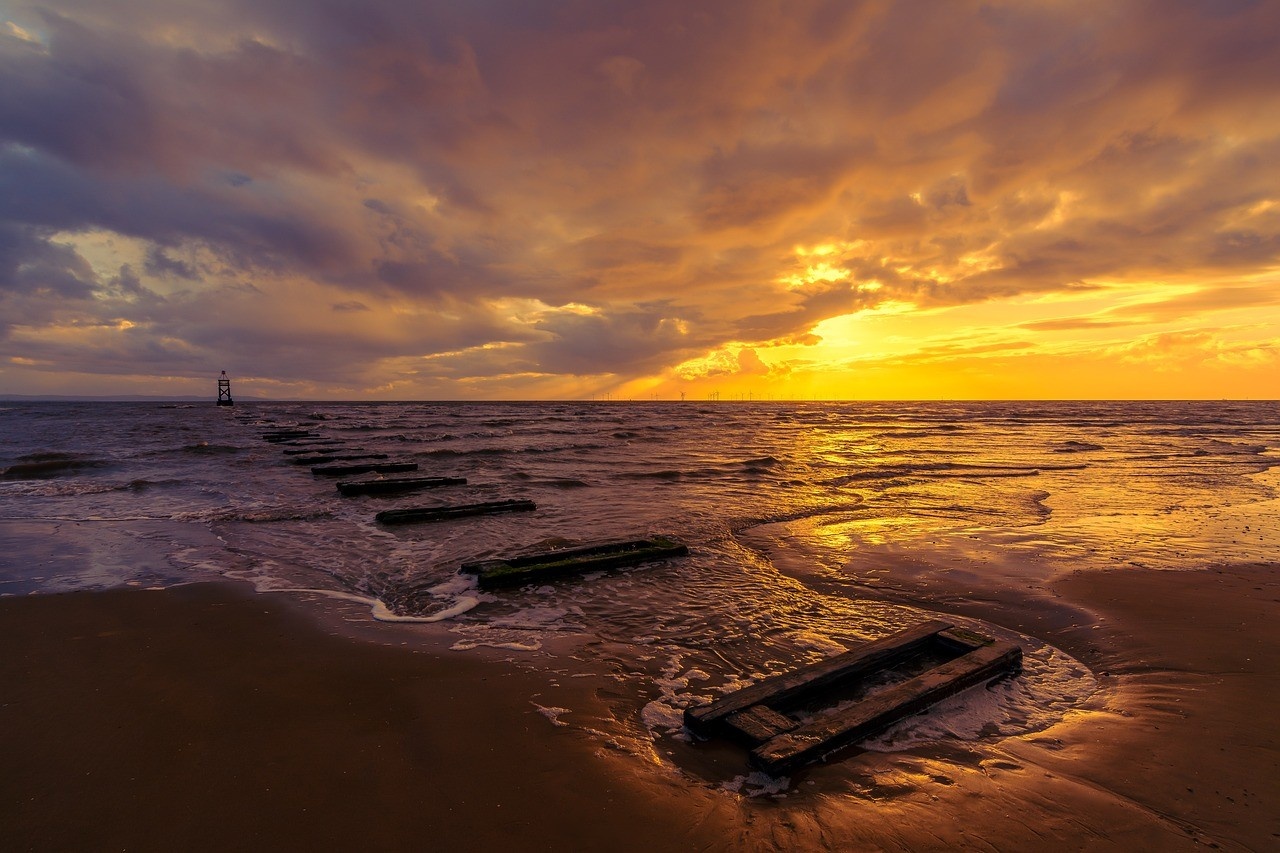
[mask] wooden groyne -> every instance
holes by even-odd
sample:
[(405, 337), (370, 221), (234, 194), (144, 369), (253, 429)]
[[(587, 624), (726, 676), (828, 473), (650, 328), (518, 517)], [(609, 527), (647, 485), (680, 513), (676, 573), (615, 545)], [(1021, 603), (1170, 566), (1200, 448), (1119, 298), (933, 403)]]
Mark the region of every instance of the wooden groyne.
[[(753, 765), (775, 776), (785, 773), (837, 749), (883, 731), (892, 724), (968, 687), (1019, 670), (1022, 652), (1016, 644), (991, 639), (940, 621), (930, 621), (826, 660), (761, 681), (708, 704), (686, 709), (684, 717), (687, 728), (703, 736), (723, 734), (752, 745), (749, 759)], [(933, 665), (885, 688), (873, 688), (866, 682), (885, 680), (895, 668), (921, 659), (934, 661)], [(858, 700), (840, 710), (821, 713), (804, 724), (790, 712), (845, 700), (855, 694)]]
[(532, 581), (546, 579), (593, 570), (625, 566), (688, 554), (688, 547), (672, 537), (656, 536), (648, 539), (614, 542), (537, 554), (464, 563), (459, 572), (475, 575), (480, 588), (491, 588), (519, 585)]
[(535, 502), (528, 500), (511, 499), (507, 500), (459, 505), (450, 505), (434, 507), (422, 507), (388, 510), (377, 513), (375, 520), (379, 523), (390, 525), (446, 521), (464, 517), (511, 512), (536, 510)]
[(376, 460), (381, 460), (389, 458), (389, 454), (383, 453), (360, 453), (356, 454), (347, 454), (300, 456), (291, 460), (294, 464), (305, 465), (325, 464), (330, 462), (343, 461)]
[[(1022, 649), (934, 619), (828, 659), (762, 681), (705, 704), (684, 710), (685, 727), (703, 737), (722, 735), (748, 744), (750, 764), (768, 773), (779, 776), (871, 736), (953, 694), (1020, 670)], [(689, 547), (673, 537), (654, 537), (462, 563), (459, 572), (476, 576), (476, 586), (487, 590), (546, 581), (580, 573), (634, 565), (688, 555)], [(283, 453), (298, 465), (310, 465), (314, 475), (400, 474), (419, 470), (416, 462), (386, 462), (387, 453), (366, 453), (300, 427), (285, 427), (262, 435), (264, 440), (294, 446)], [(488, 514), (536, 510), (530, 499), (486, 502), (386, 510), (376, 514), (377, 523), (388, 525), (446, 521)], [(389, 495), (468, 483), (461, 477), (397, 477), (337, 482), (337, 490), (344, 496)]]

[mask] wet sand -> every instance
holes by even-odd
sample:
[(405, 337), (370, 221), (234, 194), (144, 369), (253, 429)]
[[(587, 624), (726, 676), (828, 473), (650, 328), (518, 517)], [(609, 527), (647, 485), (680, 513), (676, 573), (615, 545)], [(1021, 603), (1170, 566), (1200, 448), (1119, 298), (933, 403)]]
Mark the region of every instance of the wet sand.
[(529, 698), (548, 686), (503, 666), (460, 654), (443, 656), (330, 635), (302, 615), (291, 598), (255, 595), (230, 584), (200, 584), (163, 591), (115, 591), (0, 599), (1, 678), (6, 694), (0, 718), (0, 847), (11, 850), (334, 849), (597, 849), (623, 839), (622, 847), (662, 849), (678, 837), (697, 848), (715, 837), (697, 824), (672, 829), (654, 801), (637, 800), (577, 738), (566, 737), (531, 707)]
[[(891, 753), (858, 752), (799, 773), (785, 797), (744, 799), (678, 773), (660, 755), (605, 747), (578, 722), (616, 710), (618, 699), (493, 660), (431, 649), (408, 627), (363, 625), (341, 636), (294, 597), (256, 595), (228, 582), (157, 591), (130, 590), (0, 598), (0, 766), (0, 848), (17, 850), (318, 848), (494, 850), (816, 850), (1042, 849), (1086, 850), (1273, 849), (1280, 841), (1280, 744), (1273, 718), (1280, 692), (1280, 568), (1248, 565), (1177, 574), (1139, 570), (1063, 576), (1037, 591), (961, 597), (899, 585), (895, 595), (946, 612), (963, 612), (1044, 638), (1105, 674), (1089, 704), (1047, 731), (989, 742), (952, 742)], [(574, 707), (574, 725), (554, 727), (531, 703)], [(672, 760), (685, 761), (704, 746), (676, 748)]]

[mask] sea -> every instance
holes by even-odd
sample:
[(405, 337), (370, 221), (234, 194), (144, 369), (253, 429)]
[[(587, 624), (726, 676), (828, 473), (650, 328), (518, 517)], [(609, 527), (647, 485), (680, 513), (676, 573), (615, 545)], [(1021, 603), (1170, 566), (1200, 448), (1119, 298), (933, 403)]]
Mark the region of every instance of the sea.
[[(1280, 410), (1274, 402), (551, 402), (241, 403), (222, 408), (209, 403), (0, 402), (0, 596), (130, 587), (156, 588), (221, 578), (252, 585), (259, 592), (356, 606), (379, 624), (425, 626), (448, 654), (496, 654), (560, 680), (581, 679), (612, 697), (616, 713), (585, 727), (603, 742), (666, 755), (665, 746), (690, 739), (681, 726), (682, 709), (803, 663), (812, 662), (942, 613), (954, 623), (1023, 644), (1023, 674), (949, 699), (926, 716), (905, 721), (868, 744), (874, 750), (942, 739), (982, 740), (1044, 729), (1089, 699), (1099, 675), (1060, 649), (1008, 628), (1017, 621), (947, 615), (947, 602), (1014, 587), (1034, 596), (1062, 573), (1141, 569), (1196, 572), (1217, 564), (1275, 562), (1280, 534)], [(461, 563), (653, 535), (672, 535), (689, 546), (690, 555), (505, 590), (481, 591)], [(464, 484), (393, 496), (343, 497), (334, 482), (378, 478), (377, 473), (337, 478), (311, 473), (309, 457), (366, 454), (419, 465), (415, 476), (466, 478)], [(533, 500), (537, 510), (392, 527), (374, 521), (379, 510), (506, 500)], [(530, 704), (553, 725), (573, 725), (575, 709), (541, 697)], [(724, 782), (756, 793), (778, 790), (758, 774)], [(313, 434), (292, 444), (264, 441), (268, 434), (292, 428)]]

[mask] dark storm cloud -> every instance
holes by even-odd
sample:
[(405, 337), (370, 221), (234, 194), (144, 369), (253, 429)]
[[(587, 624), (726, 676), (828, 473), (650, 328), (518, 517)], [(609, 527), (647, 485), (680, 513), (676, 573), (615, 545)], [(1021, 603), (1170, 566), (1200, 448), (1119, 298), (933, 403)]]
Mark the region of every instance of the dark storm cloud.
[(83, 258), (67, 247), (54, 245), (41, 238), (37, 230), (10, 223), (0, 223), (0, 291), (27, 293), (46, 291), (52, 296), (62, 299), (82, 299), (91, 295), (96, 285), (95, 275)]
[(204, 187), (178, 185), (153, 174), (138, 176), (82, 171), (74, 166), (30, 150), (11, 146), (0, 150), (0, 222), (18, 223), (41, 232), (105, 230), (170, 246), (192, 239), (207, 244), (243, 268), (293, 266), (320, 271), (351, 259), (349, 244), (341, 232), (306, 218), (307, 210), (290, 207), (271, 197), (238, 198), (239, 189), (217, 194)]
[(653, 370), (662, 366), (673, 355), (692, 355), (700, 341), (690, 340), (686, 325), (673, 315), (670, 304), (651, 304), (606, 314), (556, 313), (537, 322), (534, 326), (549, 337), (527, 347), (533, 362), (543, 372), (583, 375)]

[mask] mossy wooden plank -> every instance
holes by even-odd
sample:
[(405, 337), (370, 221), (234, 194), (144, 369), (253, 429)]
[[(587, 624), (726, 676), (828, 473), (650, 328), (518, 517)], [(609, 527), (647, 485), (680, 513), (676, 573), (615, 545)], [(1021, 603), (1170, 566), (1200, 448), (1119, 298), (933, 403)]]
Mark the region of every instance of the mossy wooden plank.
[(464, 478), (436, 477), (438, 478), (408, 478), (343, 482), (337, 484), (338, 490), (345, 496), (353, 496), (367, 494), (392, 494), (455, 485), (465, 485), (468, 481)]
[(949, 648), (961, 653), (965, 653), (991, 644), (996, 641), (992, 638), (961, 627), (953, 627), (938, 633), (938, 640)]
[(899, 720), (923, 710), (942, 699), (982, 682), (1018, 669), (1021, 659), (1021, 648), (1011, 643), (993, 642), (931, 669), (913, 678), (872, 694), (847, 709), (820, 717), (804, 725), (770, 739), (751, 752), (750, 761), (756, 767), (773, 775), (786, 773), (831, 751), (880, 732)]
[(466, 563), (461, 566), (460, 573), (476, 574), (480, 588), (488, 588), (519, 585), (528, 582), (589, 571), (630, 565), (687, 554), (688, 547), (671, 537), (658, 536), (647, 539), (608, 543), (531, 555)]
[(767, 705), (775, 708), (786, 703), (796, 702), (872, 671), (888, 666), (932, 642), (938, 633), (952, 627), (951, 623), (933, 619), (817, 663), (769, 678), (729, 694), (709, 704), (685, 709), (684, 722), (694, 732), (705, 735), (711, 734), (731, 715), (755, 705)]
[(534, 501), (512, 499), (508, 500), (459, 505), (397, 509), (380, 512), (374, 517), (378, 523), (393, 525), (444, 521), (463, 517), (521, 511), (532, 511), (536, 509)]
[(725, 720), (725, 724), (730, 732), (753, 745), (760, 744), (780, 734), (793, 730), (799, 725), (797, 721), (764, 705), (755, 705), (731, 715)]
[(311, 472), (316, 475), (338, 476), (347, 475), (353, 475), (365, 473), (397, 473), (418, 470), (418, 463), (370, 463), (368, 464), (311, 467)]

